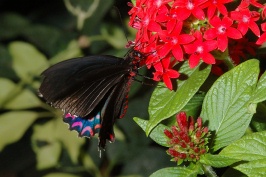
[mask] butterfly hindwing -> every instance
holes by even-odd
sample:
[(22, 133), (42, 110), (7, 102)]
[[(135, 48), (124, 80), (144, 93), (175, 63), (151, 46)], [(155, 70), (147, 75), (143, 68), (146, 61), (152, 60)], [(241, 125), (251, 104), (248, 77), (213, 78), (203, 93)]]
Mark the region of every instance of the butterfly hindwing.
[(99, 139), (100, 139), (99, 143), (99, 147), (105, 147), (106, 139), (111, 140), (109, 141), (113, 142), (115, 137), (114, 138), (113, 126), (115, 122), (115, 120), (121, 118), (121, 114), (125, 112), (120, 110), (124, 110), (123, 106), (127, 98), (126, 97), (128, 93), (129, 89), (128, 88), (130, 84), (132, 79), (123, 78), (112, 90), (107, 100), (106, 101), (101, 113), (102, 120), (101, 123), (101, 130), (99, 134)]
[(97, 133), (99, 133), (101, 127), (100, 120), (100, 112), (99, 112), (94, 116), (93, 117), (91, 116), (81, 117), (67, 113), (64, 115), (63, 120), (65, 123), (69, 124), (69, 129), (77, 131), (80, 137), (87, 137), (89, 138), (93, 136)]

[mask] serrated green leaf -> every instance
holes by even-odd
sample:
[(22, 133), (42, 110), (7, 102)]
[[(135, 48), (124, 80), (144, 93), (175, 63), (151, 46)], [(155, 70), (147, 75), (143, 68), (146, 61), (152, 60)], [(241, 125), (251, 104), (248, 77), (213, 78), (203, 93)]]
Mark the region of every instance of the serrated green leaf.
[(258, 103), (266, 100), (266, 72), (264, 72), (264, 73), (260, 78), (257, 84), (256, 90), (255, 90), (253, 95), (252, 96), (251, 101), (254, 103)]
[(185, 75), (186, 79), (182, 80), (178, 80), (178, 87), (177, 91), (171, 91), (167, 88), (163, 87), (157, 87), (154, 91), (151, 98), (149, 108), (149, 112), (150, 118), (149, 123), (146, 129), (146, 134), (149, 134), (152, 129), (159, 123), (164, 120), (173, 115), (182, 109), (194, 95), (209, 75), (211, 67), (209, 65), (207, 66), (203, 63), (194, 69), (190, 69), (188, 62), (184, 62), (179, 71), (181, 74)]
[(28, 43), (22, 42), (13, 42), (9, 44), (8, 48), (13, 60), (13, 65), (14, 69), (19, 76), (24, 79), (27, 80), (29, 76), (33, 76), (38, 75), (46, 68), (48, 67), (48, 61), (47, 61), (45, 56), (41, 53), (33, 46)]
[[(168, 127), (162, 124), (160, 124), (154, 128), (150, 134), (149, 137), (152, 139), (158, 144), (165, 147), (169, 147), (169, 144), (167, 142), (168, 138), (164, 135), (164, 130), (168, 128)], [(146, 120), (141, 119), (136, 117), (133, 118), (136, 123), (143, 129), (144, 132), (148, 123), (148, 121)]]
[(204, 122), (208, 122), (210, 124), (208, 126), (210, 131), (215, 131), (215, 138), (213, 144), (213, 150), (215, 151), (222, 147), (227, 145), (243, 136), (249, 124), (251, 119), (254, 112), (250, 112), (249, 106), (250, 106), (249, 102), (254, 90), (258, 76), (259, 72), (259, 64), (257, 60), (249, 60), (236, 67), (230, 71), (221, 76), (213, 85), (206, 95), (203, 103), (201, 116)]
[(247, 163), (241, 164), (235, 167), (234, 168), (240, 171), (245, 174), (249, 177), (265, 177), (266, 175), (266, 157), (265, 159), (255, 160), (257, 161), (252, 161)]
[(35, 112), (27, 111), (12, 111), (14, 112), (9, 112), (5, 113), (0, 116), (0, 133), (1, 137), (0, 146), (0, 151), (7, 145), (14, 142), (18, 141), (24, 134), (26, 131), (32, 124), (37, 118), (38, 116)]
[(155, 172), (151, 175), (149, 176), (152, 177), (178, 177), (176, 176), (181, 177), (196, 177), (197, 175), (197, 171), (189, 169), (190, 168), (178, 167), (167, 167), (169, 168), (164, 168), (159, 170)]
[(246, 135), (237, 141), (226, 147), (220, 152), (220, 156), (221, 155), (237, 159), (247, 161), (251, 161), (255, 160), (264, 159), (266, 158), (266, 131), (262, 131), (264, 132), (259, 132)]
[(3, 86), (0, 91), (0, 107), (8, 109), (26, 109), (30, 108), (37, 107), (41, 104), (41, 102), (35, 94), (29, 90), (30, 89), (24, 88), (24, 89), (19, 86), (15, 84), (10, 80), (4, 78), (0, 78), (0, 85), (2, 85)]
[(235, 159), (227, 156), (218, 155), (206, 154), (200, 157), (200, 162), (203, 164), (218, 168), (226, 167), (234, 163), (239, 161), (239, 159)]

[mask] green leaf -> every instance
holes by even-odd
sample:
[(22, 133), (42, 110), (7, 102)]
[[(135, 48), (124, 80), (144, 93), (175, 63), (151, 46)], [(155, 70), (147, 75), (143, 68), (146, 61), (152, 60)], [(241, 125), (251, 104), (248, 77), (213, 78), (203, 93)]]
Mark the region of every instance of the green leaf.
[(22, 89), (20, 85), (16, 85), (11, 81), (7, 79), (3, 78), (0, 78), (0, 85), (4, 85), (5, 86), (1, 88), (0, 93), (0, 107), (8, 109), (26, 109), (36, 107), (40, 105), (41, 103), (40, 101), (35, 94), (28, 89), (26, 88)]
[(106, 39), (106, 41), (110, 44), (115, 48), (120, 49), (124, 47), (126, 42), (126, 38), (123, 42), (123, 40), (118, 40), (116, 39), (121, 39), (125, 38), (124, 32), (121, 28), (116, 26), (117, 25), (106, 24), (108, 25), (104, 25), (101, 29), (102, 36)]
[(29, 76), (35, 76), (40, 74), (44, 69), (48, 67), (48, 63), (45, 56), (41, 53), (33, 46), (27, 43), (23, 42), (11, 42), (8, 47), (11, 55), (13, 59), (13, 65), (14, 69), (19, 76), (24, 79), (27, 80)]
[[(169, 147), (169, 144), (167, 143), (168, 139), (165, 135), (164, 132), (164, 130), (168, 128), (168, 127), (162, 124), (159, 124), (159, 125), (155, 127), (152, 131), (149, 136), (150, 136), (151, 140), (152, 139), (158, 144), (165, 147)], [(144, 132), (147, 126), (148, 122), (149, 121), (141, 119), (136, 117), (133, 118), (136, 123), (143, 129)]]
[(245, 174), (249, 177), (265, 177), (266, 173), (266, 157), (265, 159), (255, 160), (257, 161), (252, 161), (247, 163), (241, 164), (235, 167), (234, 168), (240, 171)]
[(180, 69), (177, 70), (182, 74), (178, 81), (178, 87), (177, 91), (171, 91), (167, 88), (162, 86), (163, 87), (157, 87), (154, 91), (151, 98), (149, 108), (149, 112), (150, 118), (149, 123), (146, 129), (146, 134), (149, 134), (152, 129), (159, 123), (164, 120), (173, 115), (182, 109), (194, 95), (198, 90), (208, 76), (211, 68), (209, 65), (207, 66), (203, 63), (194, 69), (191, 69), (188, 64), (188, 62), (184, 62)]
[(266, 129), (266, 123), (265, 119), (266, 111), (266, 107), (265, 103), (258, 103), (258, 105), (256, 111), (256, 112), (253, 117), (251, 123), (251, 125), (250, 125), (253, 131), (258, 131), (256, 132), (265, 131)]
[(198, 115), (199, 115), (201, 108), (205, 95), (204, 93), (198, 93), (200, 94), (195, 94), (185, 106), (182, 110), (183, 111), (185, 111), (187, 115), (194, 117)]
[(74, 40), (70, 42), (65, 50), (62, 51), (49, 60), (49, 63), (52, 65), (65, 60), (67, 59), (74, 58), (78, 57), (82, 55), (82, 52), (77, 41)]
[[(182, 111), (186, 112), (187, 116), (191, 116), (195, 118), (200, 114), (201, 108), (205, 94), (203, 93), (198, 93), (194, 95), (189, 101), (186, 105), (181, 111)], [(168, 119), (167, 120), (165, 124), (165, 125), (169, 126), (176, 125), (177, 121), (176, 120), (176, 116), (174, 115)]]
[(37, 118), (38, 116), (35, 112), (27, 111), (12, 111), (14, 112), (9, 112), (1, 114), (0, 119), (0, 135), (3, 135), (1, 136), (0, 147), (0, 151), (7, 145), (11, 143), (13, 143), (19, 140), (24, 134), (27, 130)]
[(237, 141), (226, 147), (220, 152), (220, 155), (245, 161), (252, 161), (262, 159), (266, 159), (266, 149), (265, 151), (266, 143), (266, 131), (261, 132), (253, 133), (246, 135)]
[(252, 96), (251, 101), (254, 103), (258, 103), (266, 100), (266, 72), (264, 72), (264, 73), (260, 78), (257, 84), (256, 90), (255, 90), (253, 95)]
[(71, 34), (67, 33), (63, 30), (61, 30), (58, 28), (50, 25), (38, 24), (34, 24), (23, 30), (23, 36), (35, 46), (40, 50), (44, 52), (45, 54), (49, 56), (53, 56), (57, 53), (66, 48), (67, 44), (68, 44), (71, 37)]
[(59, 156), (61, 152), (61, 146), (59, 142), (52, 142), (54, 143), (49, 143), (49, 144), (41, 148), (34, 148), (35, 154), (36, 152), (37, 165), (37, 169), (40, 170), (46, 169), (49, 168), (54, 167), (58, 164)]
[(136, 5), (136, 0), (131, 0), (131, 2), (132, 2), (135, 7)]
[(32, 137), (32, 139), (33, 149), (36, 154), (37, 162), (37, 169), (41, 170), (53, 167), (55, 167), (58, 163), (61, 151), (62, 150), (61, 145), (57, 139), (56, 134), (54, 133), (57, 127), (56, 122), (57, 121), (51, 120), (46, 123), (41, 125), (37, 125), (37, 123), (34, 127), (34, 133)]
[(17, 14), (13, 13), (4, 13), (6, 14), (1, 14), (0, 19), (1, 28), (0, 29), (0, 39), (3, 40), (4, 40), (8, 39), (13, 38), (13, 39), (19, 36), (29, 24), (28, 20)]
[(178, 177), (176, 176), (181, 177), (197, 177), (197, 171), (189, 169), (190, 168), (180, 167), (167, 167), (169, 168), (164, 168), (159, 170), (155, 172), (151, 175), (149, 176), (152, 177)]
[[(99, 3), (96, 10), (94, 11), (98, 13), (93, 13), (91, 17), (87, 19), (86, 20), (83, 28), (81, 32), (81, 34), (88, 34), (86, 35), (91, 36), (95, 35), (95, 31), (100, 31), (99, 27), (100, 25), (103, 21), (102, 19), (104, 18), (107, 12), (110, 12), (110, 10), (114, 3), (114, 0), (109, 0), (107, 1), (99, 1)], [(80, 3), (80, 1), (77, 1), (77, 3)], [(73, 2), (75, 2), (74, 0)], [(87, 1), (86, 3), (88, 3)], [(81, 5), (80, 7), (82, 7)]]
[(236, 67), (223, 75), (216, 81), (206, 95), (203, 103), (201, 116), (205, 122), (209, 123), (208, 127), (210, 131), (215, 131), (215, 138), (213, 144), (213, 150), (215, 151), (222, 147), (227, 145), (243, 136), (249, 124), (252, 117), (253, 113), (250, 109), (250, 99), (253, 91), (254, 91), (259, 72), (259, 64), (257, 60), (249, 60)]
[(17, 78), (16, 74), (13, 69), (12, 66), (12, 59), (6, 47), (0, 44), (0, 77), (4, 77), (9, 78), (13, 80), (16, 80)]
[(227, 168), (225, 172), (223, 173), (222, 177), (248, 177), (246, 175), (237, 170), (233, 168)]
[(63, 122), (62, 119), (63, 118), (56, 118), (55, 120), (55, 124), (56, 128), (54, 131), (55, 136), (56, 134), (57, 139), (59, 139), (63, 146), (67, 151), (71, 159), (74, 164), (77, 164), (80, 156), (80, 151), (82, 144), (83, 146), (87, 138), (80, 138), (78, 137), (77, 132), (71, 131), (69, 130), (68, 125)]
[(218, 155), (206, 154), (200, 157), (200, 162), (206, 165), (212, 166), (213, 167), (220, 168), (229, 166), (234, 163), (239, 161), (240, 160), (236, 159), (226, 156)]

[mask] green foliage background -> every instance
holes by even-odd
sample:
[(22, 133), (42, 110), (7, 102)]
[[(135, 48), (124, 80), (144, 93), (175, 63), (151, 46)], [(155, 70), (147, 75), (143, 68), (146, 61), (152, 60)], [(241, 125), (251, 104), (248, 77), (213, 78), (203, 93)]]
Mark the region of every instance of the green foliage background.
[[(133, 120), (133, 116), (144, 118), (148, 118), (148, 103), (153, 87), (134, 83), (130, 95), (129, 109), (125, 118), (117, 121), (115, 128), (116, 136), (116, 142), (112, 144), (107, 144), (106, 151), (102, 151), (100, 159), (97, 147), (97, 138), (88, 139), (77, 137), (77, 133), (69, 131), (67, 125), (62, 122), (62, 112), (51, 107), (38, 97), (38, 88), (40, 84), (40, 73), (49, 66), (63, 60), (80, 56), (99, 54), (108, 54), (123, 57), (127, 50), (123, 47), (127, 43), (122, 26), (126, 28), (128, 39), (134, 39), (134, 31), (127, 28), (128, 17), (127, 12), (129, 8), (124, 0), (100, 0), (97, 8), (90, 17), (86, 19), (81, 29), (77, 28), (77, 18), (67, 10), (63, 0), (56, 1), (48, 0), (27, 0), (23, 1), (3, 0), (0, 4), (0, 177), (10, 176), (35, 177), (41, 176), (50, 177), (72, 177), (91, 176), (95, 177), (110, 176), (125, 176), (132, 177), (147, 176), (158, 169), (176, 165), (168, 161), (171, 158), (167, 156), (164, 149), (154, 144), (142, 131)], [(79, 6), (82, 11), (87, 11), (91, 5), (92, 0), (70, 1), (74, 7)], [(119, 16), (118, 9), (122, 17), (122, 24)]]

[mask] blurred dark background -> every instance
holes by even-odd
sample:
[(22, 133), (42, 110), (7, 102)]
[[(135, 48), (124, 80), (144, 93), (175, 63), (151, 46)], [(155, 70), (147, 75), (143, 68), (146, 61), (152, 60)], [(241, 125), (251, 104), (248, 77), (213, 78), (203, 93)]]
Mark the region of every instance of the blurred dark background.
[[(106, 150), (101, 152), (101, 159), (97, 147), (97, 136), (89, 140), (85, 138), (78, 138), (76, 132), (70, 132), (62, 120), (62, 112), (47, 105), (38, 96), (38, 88), (40, 84), (40, 73), (49, 66), (63, 60), (80, 56), (89, 55), (109, 54), (121, 57), (125, 55), (128, 49), (124, 47), (127, 42), (126, 35), (129, 40), (134, 39), (135, 31), (127, 26), (129, 17), (127, 13), (130, 9), (125, 0), (99, 0), (97, 7), (89, 17), (81, 21), (81, 26), (77, 25), (77, 16), (89, 9), (95, 0), (72, 0), (66, 1), (38, 0), (26, 0), (22, 1), (8, 0), (0, 0), (0, 7), (0, 177), (99, 177), (119, 176), (128, 177), (144, 177), (161, 168), (175, 165), (166, 154), (164, 149), (154, 144), (136, 124), (132, 117), (148, 118), (147, 108), (153, 87), (148, 85), (143, 85), (137, 82), (132, 85), (130, 94), (129, 107), (127, 114), (123, 119), (116, 121), (115, 131), (116, 137), (115, 143), (107, 143)], [(75, 10), (79, 9), (81, 13), (73, 14), (65, 7), (68, 1)], [(140, 70), (141, 74), (147, 74), (144, 68)]]

